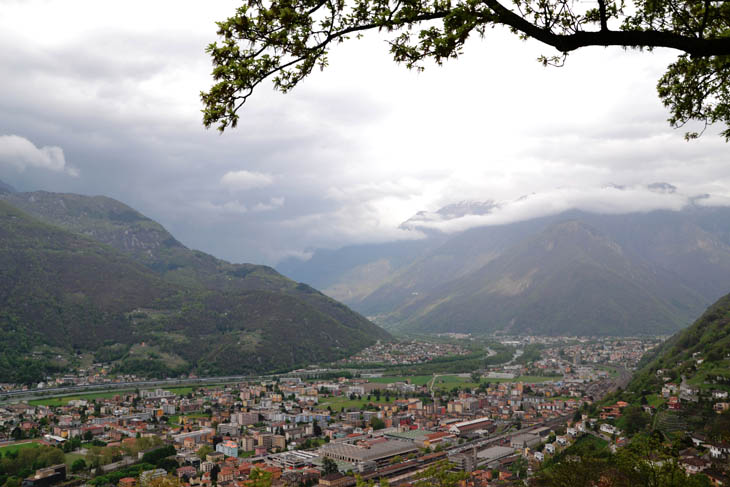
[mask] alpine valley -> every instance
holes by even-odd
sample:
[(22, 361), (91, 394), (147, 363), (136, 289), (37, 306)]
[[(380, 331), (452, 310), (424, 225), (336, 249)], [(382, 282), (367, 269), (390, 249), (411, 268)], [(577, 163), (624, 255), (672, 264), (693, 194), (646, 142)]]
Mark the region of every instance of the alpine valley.
[[(696, 199), (682, 209), (622, 214), (601, 214), (575, 210), (510, 223), (475, 226), (467, 230), (446, 232), (441, 230), (465, 220), (491, 216), (499, 209), (500, 204), (464, 202), (446, 207), (434, 213), (421, 212), (402, 224), (402, 229), (423, 234), (425, 238), (318, 251), (307, 261), (288, 259), (278, 266), (279, 271), (319, 288), (393, 331), (409, 333), (464, 332), (476, 334), (599, 335), (646, 335), (669, 334), (690, 324), (704, 309), (730, 289), (730, 208), (704, 206)], [(649, 189), (673, 192), (672, 186), (658, 183)]]

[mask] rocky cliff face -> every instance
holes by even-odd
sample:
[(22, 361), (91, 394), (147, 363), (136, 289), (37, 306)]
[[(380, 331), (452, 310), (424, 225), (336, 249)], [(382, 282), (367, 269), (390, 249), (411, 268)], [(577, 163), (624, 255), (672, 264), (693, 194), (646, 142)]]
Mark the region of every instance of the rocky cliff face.
[(7, 193), (0, 195), (1, 198), (16, 207), (44, 221), (84, 235), (122, 251), (137, 254), (142, 258), (153, 259), (161, 250), (183, 246), (159, 224), (119, 201), (103, 196), (86, 196), (73, 194), (39, 191), (23, 193)]

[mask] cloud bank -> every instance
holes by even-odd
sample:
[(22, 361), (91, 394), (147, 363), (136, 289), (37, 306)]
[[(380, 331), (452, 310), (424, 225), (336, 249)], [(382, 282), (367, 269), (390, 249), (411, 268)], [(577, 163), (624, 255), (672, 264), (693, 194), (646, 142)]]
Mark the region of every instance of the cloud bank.
[[(678, 54), (661, 48), (650, 53), (598, 48), (572, 53), (564, 69), (545, 69), (534, 60), (547, 49), (532, 41), (523, 42), (505, 30), (491, 29), (485, 39), (469, 41), (460, 59), (416, 73), (394, 64), (388, 55), (387, 32), (333, 47), (326, 70), (314, 73), (287, 96), (261, 86), (241, 113), (239, 127), (222, 135), (202, 129), (199, 92), (211, 86), (211, 66), (204, 47), (215, 39), (215, 22), (230, 15), (242, 0), (211, 2), (140, 1), (121, 2), (30, 0), (3, 4), (0, 28), (0, 132), (0, 178), (20, 190), (43, 190), (105, 195), (121, 200), (163, 224), (184, 244), (236, 262), (274, 263), (288, 255), (309, 255), (312, 249), (420, 237), (420, 232), (398, 227), (420, 210), (432, 211), (461, 200), (498, 202), (493, 212), (432, 221), (427, 224), (451, 232), (477, 225), (494, 225), (574, 208), (599, 212), (627, 212), (678, 208), (697, 195), (696, 204), (715, 205), (730, 201), (729, 146), (710, 128), (701, 140), (688, 143), (666, 123), (667, 112), (655, 95), (656, 81)], [(654, 182), (667, 182), (670, 186), (647, 187)]]
[(235, 190), (245, 190), (264, 187), (271, 185), (274, 181), (274, 179), (271, 175), (267, 174), (243, 170), (227, 172), (221, 179), (221, 183), (227, 188)]
[[(580, 210), (592, 213), (605, 214), (622, 214), (660, 210), (678, 211), (697, 200), (697, 196), (692, 196), (678, 193), (675, 186), (664, 183), (653, 183), (646, 186), (629, 187), (613, 185), (595, 188), (559, 188), (545, 192), (529, 194), (514, 200), (495, 202), (489, 205), (489, 209), (480, 215), (467, 210), (463, 215), (445, 214), (441, 212), (421, 212), (404, 223), (403, 228), (411, 230), (424, 229), (438, 230), (447, 233), (461, 232), (475, 227), (500, 225), (554, 215), (571, 210)], [(718, 204), (721, 200), (714, 199), (711, 203)], [(707, 200), (704, 196), (701, 200), (703, 205)]]
[(0, 135), (0, 165), (14, 166), (18, 171), (24, 171), (30, 167), (45, 169), (56, 172), (64, 172), (69, 175), (76, 177), (79, 175), (78, 170), (67, 165), (62, 148), (55, 146), (49, 146), (37, 147), (27, 139), (23, 137), (15, 135)]

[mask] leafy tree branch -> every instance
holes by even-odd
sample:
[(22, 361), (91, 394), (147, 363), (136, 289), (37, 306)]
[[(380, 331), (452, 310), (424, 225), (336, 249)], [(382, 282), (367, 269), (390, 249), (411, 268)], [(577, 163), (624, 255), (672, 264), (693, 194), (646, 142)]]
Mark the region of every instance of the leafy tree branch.
[[(629, 5), (623, 0), (599, 0), (587, 3), (571, 0), (404, 0), (247, 0), (230, 18), (217, 23), (219, 40), (205, 49), (212, 59), (214, 85), (200, 96), (204, 105), (203, 123), (207, 128), (216, 125), (220, 131), (237, 125), (240, 109), (263, 81), (270, 80), (276, 90), (287, 93), (317, 68), (324, 69), (328, 63), (328, 53), (332, 46), (371, 30), (394, 33), (389, 43), (394, 60), (410, 68), (423, 69), (425, 59), (441, 64), (448, 59), (458, 58), (467, 40), (474, 36), (485, 37), (490, 27), (505, 26), (522, 39), (532, 38), (556, 49), (559, 54), (539, 58), (544, 65), (561, 65), (568, 53), (590, 46), (616, 46), (637, 49), (671, 48), (681, 53), (658, 83), (658, 95), (670, 112), (669, 123), (680, 128), (691, 120), (730, 125), (730, 95), (727, 90), (730, 59), (730, 2), (719, 0), (636, 0)], [(730, 138), (730, 128), (723, 131), (726, 140)], [(689, 132), (687, 138), (700, 136), (695, 132)]]

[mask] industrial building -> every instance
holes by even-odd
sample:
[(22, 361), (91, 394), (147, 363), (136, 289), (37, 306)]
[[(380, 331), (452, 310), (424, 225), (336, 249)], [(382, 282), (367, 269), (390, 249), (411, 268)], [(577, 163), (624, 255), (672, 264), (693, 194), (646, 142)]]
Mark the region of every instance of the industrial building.
[(383, 466), (388, 464), (392, 458), (418, 452), (418, 448), (414, 443), (405, 441), (395, 440), (389, 440), (365, 445), (354, 445), (346, 443), (331, 443), (324, 445), (321, 449), (322, 456), (355, 464), (359, 464), (367, 462), (374, 462), (379, 466)]
[(460, 436), (462, 436), (479, 431), (484, 431), (490, 433), (494, 431), (496, 427), (494, 423), (491, 419), (484, 417), (476, 419), (452, 424), (449, 428), (449, 433)]

